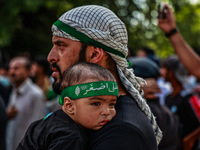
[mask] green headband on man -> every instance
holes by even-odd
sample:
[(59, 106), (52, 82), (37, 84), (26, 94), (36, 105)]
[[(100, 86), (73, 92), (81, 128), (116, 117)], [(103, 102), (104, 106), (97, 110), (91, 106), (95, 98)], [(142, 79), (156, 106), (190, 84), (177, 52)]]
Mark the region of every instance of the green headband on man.
[[(95, 40), (90, 38), (86, 35), (79, 31), (74, 28), (73, 28), (59, 20), (57, 20), (54, 24), (57, 28), (62, 30), (67, 33), (73, 37), (74, 37), (79, 40), (89, 45), (90, 45), (104, 49), (106, 51), (121, 57), (124, 58), (126, 58), (124, 54), (121, 52), (116, 50), (101, 43)], [(129, 62), (129, 67), (133, 66), (132, 65), (131, 62), (127, 59), (128, 64)]]
[(116, 82), (112, 81), (97, 81), (95, 82), (91, 82), (80, 84), (75, 85), (71, 86), (68, 87), (63, 90), (59, 99), (59, 104), (62, 105), (64, 104), (64, 98), (67, 97), (68, 97), (73, 100), (76, 99), (90, 97), (94, 96), (107, 95), (111, 95), (118, 96), (118, 86)]
[(86, 35), (79, 31), (74, 28), (71, 27), (63, 22), (59, 20), (57, 20), (54, 24), (57, 28), (65, 32), (79, 40), (89, 45), (90, 45), (104, 49), (106, 51), (119, 56), (123, 58), (125, 58), (125, 55), (121, 52), (116, 50), (101, 43), (95, 40), (90, 38)]

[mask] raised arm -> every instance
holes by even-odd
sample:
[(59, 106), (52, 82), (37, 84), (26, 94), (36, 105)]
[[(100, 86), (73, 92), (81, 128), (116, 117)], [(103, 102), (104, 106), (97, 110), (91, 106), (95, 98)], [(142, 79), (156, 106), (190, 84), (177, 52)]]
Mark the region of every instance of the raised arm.
[(168, 37), (174, 49), (184, 66), (188, 69), (190, 73), (197, 77), (199, 80), (200, 78), (200, 58), (195, 52), (187, 43), (182, 36), (180, 32), (176, 32), (176, 25), (173, 12), (167, 4), (164, 4), (164, 8), (166, 9), (166, 18), (158, 18), (158, 24), (160, 28), (164, 33), (169, 35), (169, 37)]

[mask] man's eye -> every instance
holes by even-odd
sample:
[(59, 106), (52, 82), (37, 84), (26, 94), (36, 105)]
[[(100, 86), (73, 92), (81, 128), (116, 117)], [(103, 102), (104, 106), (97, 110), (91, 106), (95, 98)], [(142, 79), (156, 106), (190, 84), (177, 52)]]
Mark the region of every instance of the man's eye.
[(58, 46), (65, 46), (62, 44), (58, 44)]
[(91, 104), (94, 106), (100, 106), (100, 102), (95, 102)]

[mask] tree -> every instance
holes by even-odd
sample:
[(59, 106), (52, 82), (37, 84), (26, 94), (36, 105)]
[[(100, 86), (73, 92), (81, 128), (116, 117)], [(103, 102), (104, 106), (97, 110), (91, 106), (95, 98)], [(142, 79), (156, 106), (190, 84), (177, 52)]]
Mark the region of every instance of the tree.
[(36, 0), (32, 1), (32, 0), (10, 0), (3, 3), (1, 10), (0, 17), (2, 18), (0, 24), (0, 48), (3, 52), (8, 54), (9, 58), (24, 52), (28, 52), (32, 55), (43, 54), (47, 53), (51, 47), (50, 45), (51, 41), (51, 24), (57, 19), (56, 16), (59, 3), (52, 0), (43, 0), (45, 1)]
[[(34, 0), (10, 0), (2, 3), (0, 10), (0, 17), (2, 18), (0, 24), (0, 50), (5, 53), (6, 53), (9, 58), (27, 51), (33, 56), (42, 55), (47, 55), (51, 48), (51, 40), (52, 34), (50, 29), (54, 21), (56, 21), (61, 14), (70, 9), (78, 6), (90, 4), (95, 4), (104, 6), (110, 9), (117, 14), (126, 25), (129, 37), (129, 46), (133, 48), (135, 52), (143, 46), (149, 46), (156, 50), (156, 54), (161, 57), (165, 57), (174, 52), (170, 44), (163, 34), (157, 26), (157, 5), (162, 0), (94, 0), (90, 1), (86, 0), (80, 0), (76, 1), (72, 0)], [(173, 8), (175, 13), (178, 26), (183, 35), (190, 45), (197, 49), (200, 47), (200, 29), (199, 24), (200, 4), (193, 5), (187, 0), (177, 1), (179, 0), (167, 0)]]

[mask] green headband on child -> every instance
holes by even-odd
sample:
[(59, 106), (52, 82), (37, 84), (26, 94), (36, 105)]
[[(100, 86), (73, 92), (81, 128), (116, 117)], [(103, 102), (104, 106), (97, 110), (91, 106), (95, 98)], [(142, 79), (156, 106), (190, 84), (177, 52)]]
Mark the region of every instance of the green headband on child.
[(67, 97), (68, 97), (73, 100), (76, 99), (89, 97), (103, 95), (113, 95), (118, 96), (118, 86), (116, 82), (112, 81), (98, 81), (96, 82), (92, 82), (80, 84), (75, 85), (71, 86), (68, 87), (63, 90), (59, 99), (59, 104), (62, 105), (64, 104), (64, 98)]

